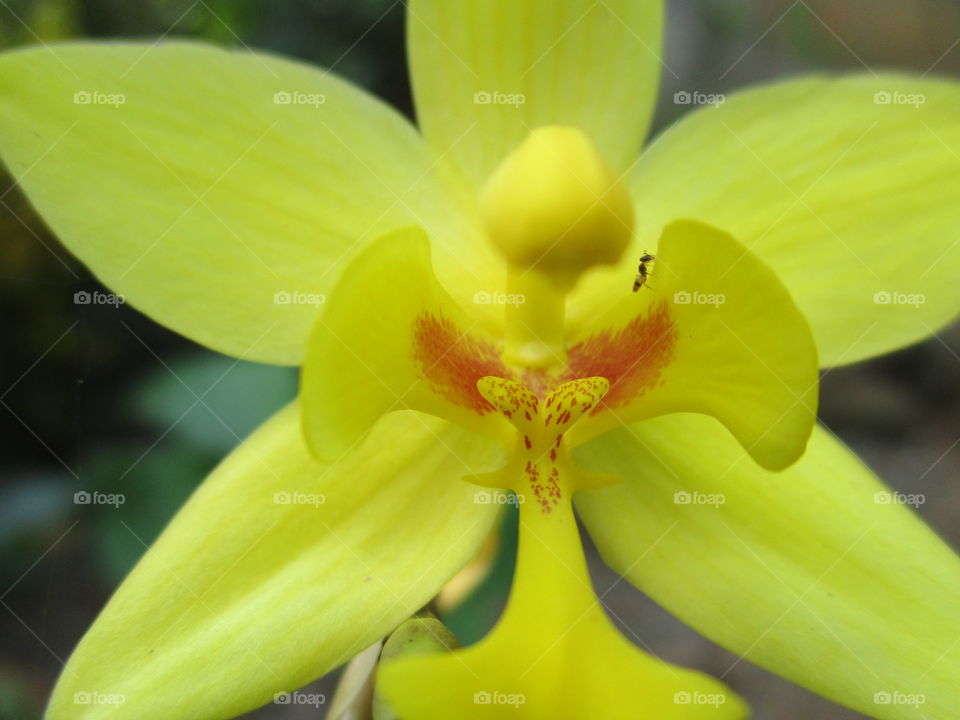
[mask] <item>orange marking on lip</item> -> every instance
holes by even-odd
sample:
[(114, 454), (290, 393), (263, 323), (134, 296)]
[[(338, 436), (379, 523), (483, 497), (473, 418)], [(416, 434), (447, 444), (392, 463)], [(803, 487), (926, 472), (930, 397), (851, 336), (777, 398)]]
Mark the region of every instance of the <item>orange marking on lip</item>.
[(477, 380), (485, 376), (512, 377), (512, 373), (501, 360), (499, 350), (493, 343), (468, 335), (463, 332), (448, 319), (425, 312), (415, 320), (413, 328), (414, 357), (432, 390), (454, 404), (485, 415), (494, 408), (478, 391), (476, 386)]
[[(504, 386), (514, 408), (503, 413), (509, 418), (522, 409), (524, 419), (531, 420), (538, 414), (538, 398), (545, 398), (546, 407), (553, 409), (558, 398), (550, 397), (552, 389), (567, 381), (594, 376), (605, 377), (610, 383), (610, 388), (602, 402), (595, 405), (585, 402), (586, 408), (596, 414), (606, 407), (615, 408), (625, 405), (660, 384), (662, 369), (672, 360), (678, 335), (666, 302), (660, 302), (647, 314), (636, 317), (619, 330), (604, 330), (589, 337), (568, 349), (567, 368), (555, 376), (540, 370), (527, 370), (522, 373), (522, 382), (534, 399), (519, 396), (515, 388)], [(415, 321), (413, 330), (414, 356), (432, 390), (453, 403), (481, 414), (489, 413), (494, 407), (476, 390), (476, 381), (487, 375), (514, 380), (515, 374), (501, 359), (499, 348), (494, 343), (466, 334), (447, 318), (424, 312)], [(555, 416), (550, 414), (544, 424), (553, 424)], [(578, 402), (575, 396), (566, 406), (575, 407)], [(563, 424), (563, 418), (556, 418), (556, 424)]]
[(661, 371), (673, 357), (678, 335), (666, 302), (661, 302), (646, 315), (636, 317), (618, 331), (602, 331), (569, 348), (568, 354), (569, 379), (597, 376), (606, 378), (610, 383), (609, 391), (593, 410), (593, 414), (600, 412), (604, 406), (613, 408), (625, 405), (661, 383)]

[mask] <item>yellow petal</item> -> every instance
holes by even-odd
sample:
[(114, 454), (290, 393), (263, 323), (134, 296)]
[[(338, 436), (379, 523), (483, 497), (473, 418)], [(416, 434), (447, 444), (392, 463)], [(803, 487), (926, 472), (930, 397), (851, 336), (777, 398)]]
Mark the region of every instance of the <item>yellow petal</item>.
[[(297, 406), (280, 412), (226, 459), (203, 484), (123, 584), (72, 655), (55, 690), (47, 716), (50, 720), (100, 718), (220, 720), (272, 701), (275, 693), (292, 691), (350, 659), (422, 607), (450, 577), (475, 555), (496, 519), (495, 507), (473, 503), (474, 488), (460, 480), (464, 464), (483, 466), (491, 459), (465, 432), (430, 417), (419, 423), (399, 414), (389, 419), (351, 456), (331, 465), (314, 461), (301, 440)], [(77, 693), (124, 697), (121, 705), (74, 702)], [(130, 542), (137, 542), (136, 528), (130, 528)]]
[(572, 377), (603, 376), (612, 384), (600, 408), (579, 429), (586, 438), (635, 420), (681, 411), (703, 412), (719, 419), (762, 466), (777, 469), (793, 463), (802, 453), (815, 420), (818, 382), (816, 351), (809, 328), (787, 292), (770, 268), (726, 233), (697, 222), (680, 220), (665, 227), (656, 259), (648, 262), (649, 281), (631, 293), (632, 273), (626, 273), (607, 307), (582, 324), (568, 351), (568, 363)]
[(588, 717), (609, 720), (733, 720), (747, 716), (746, 704), (719, 682), (703, 674), (666, 663), (637, 649), (615, 629), (594, 595), (581, 550), (575, 520), (569, 507), (551, 514), (548, 527), (533, 518), (541, 513), (534, 504), (522, 504), (520, 541), (515, 584), (503, 617), (487, 639), (462, 651), (411, 656), (386, 663), (380, 669), (377, 688), (405, 720), (434, 720), (438, 718), (543, 720), (581, 720)]
[[(960, 248), (956, 231), (960, 218), (960, 83), (937, 79), (885, 74), (828, 78), (807, 78), (758, 88), (730, 96), (722, 106), (699, 109), (665, 132), (643, 155), (635, 170), (633, 191), (637, 204), (636, 250), (649, 249), (664, 224), (679, 216), (698, 219), (729, 231), (776, 271), (812, 325), (823, 366), (845, 364), (884, 353), (925, 338), (955, 318), (960, 304)], [(602, 292), (575, 310), (587, 318), (604, 302)], [(609, 274), (607, 292), (612, 293), (629, 266), (624, 262), (619, 275)]]
[(505, 155), (522, 141), (529, 130), (542, 125), (566, 125), (580, 128), (597, 144), (606, 161), (621, 173), (633, 161), (652, 117), (661, 64), (659, 54), (662, 41), (663, 3), (659, 0), (608, 0), (596, 3), (575, 3), (546, 0), (453, 3), (442, 0), (416, 0), (409, 4), (408, 47), (418, 122), (431, 145), (444, 155), (470, 186), (478, 187)]
[(923, 718), (960, 719), (960, 642), (960, 613), (960, 559), (904, 505), (918, 498), (892, 494), (853, 456), (824, 430), (816, 430), (804, 458), (780, 474), (759, 470), (741, 448), (707, 419), (693, 415), (674, 415), (632, 425), (581, 448), (575, 457), (592, 469), (620, 474), (628, 481), (617, 486), (579, 493), (576, 505), (606, 561), (679, 618), (743, 658), (872, 717), (888, 720)]
[(430, 227), (438, 262), (455, 293), (491, 287), (483, 277), (485, 245), (476, 240), (476, 231), (460, 217), (430, 170), (434, 162), (415, 130), (402, 117), (363, 91), (317, 68), (263, 54), (229, 52), (201, 44), (176, 42), (159, 44), (79, 43), (16, 51), (0, 55), (0, 155), (35, 207), (62, 241), (105, 283), (137, 308), (176, 331), (217, 350), (250, 359), (287, 364), (300, 364), (311, 325), (340, 271), (358, 249), (389, 229), (417, 221)]
[(475, 382), (483, 376), (509, 373), (500, 358), (500, 346), (482, 332), (477, 319), (467, 316), (440, 285), (433, 272), (428, 239), (420, 228), (404, 228), (377, 240), (361, 253), (346, 271), (314, 329), (303, 368), (301, 392), (304, 409), (304, 426), (307, 442), (320, 458), (335, 458), (350, 450), (385, 413), (406, 408), (426, 412), (479, 432), (498, 434), (504, 424), (477, 390)]

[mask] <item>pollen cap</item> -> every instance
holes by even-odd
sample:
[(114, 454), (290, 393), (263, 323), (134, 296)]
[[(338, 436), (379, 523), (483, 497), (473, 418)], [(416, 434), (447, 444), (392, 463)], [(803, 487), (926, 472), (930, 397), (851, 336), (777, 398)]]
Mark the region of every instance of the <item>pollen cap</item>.
[(515, 269), (537, 269), (552, 277), (560, 285), (571, 285), (582, 272), (591, 266), (616, 262), (629, 242), (633, 225), (633, 210), (629, 193), (586, 135), (576, 127), (546, 126), (532, 131), (520, 146), (505, 158), (487, 181), (480, 194), (481, 213), (490, 239)]

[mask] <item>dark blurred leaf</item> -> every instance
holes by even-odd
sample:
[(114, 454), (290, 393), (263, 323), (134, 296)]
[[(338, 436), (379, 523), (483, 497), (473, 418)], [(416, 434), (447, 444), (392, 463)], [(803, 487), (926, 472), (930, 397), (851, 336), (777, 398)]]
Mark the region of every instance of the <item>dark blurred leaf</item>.
[[(123, 503), (87, 506), (93, 517), (95, 541), (98, 547), (98, 556), (106, 577), (115, 585), (126, 575), (212, 467), (213, 462), (207, 453), (199, 451), (180, 441), (167, 439), (138, 461), (138, 454), (114, 452), (110, 457), (101, 458), (102, 467), (113, 466), (114, 474), (100, 476), (111, 480), (101, 492), (121, 498)], [(117, 469), (123, 475), (117, 479)]]
[(246, 362), (211, 353), (188, 356), (170, 364), (150, 377), (134, 395), (133, 401), (138, 414), (173, 436), (188, 439), (191, 445), (222, 455), (231, 449), (274, 412), (295, 397), (297, 380), (295, 370)]
[(32, 720), (38, 717), (37, 713), (33, 710), (33, 704), (23, 686), (11, 678), (0, 677), (0, 717), (4, 720)]
[(72, 508), (72, 481), (66, 477), (51, 475), (25, 475), (0, 489), (0, 548), (28, 534), (42, 532), (46, 529), (57, 525), (59, 520), (67, 515)]

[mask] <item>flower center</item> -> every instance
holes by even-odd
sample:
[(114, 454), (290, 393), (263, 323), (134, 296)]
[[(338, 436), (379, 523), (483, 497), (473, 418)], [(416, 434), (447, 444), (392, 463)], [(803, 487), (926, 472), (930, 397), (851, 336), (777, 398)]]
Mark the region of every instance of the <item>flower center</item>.
[(616, 478), (607, 478), (583, 471), (575, 466), (570, 457), (570, 443), (565, 442), (565, 434), (581, 418), (597, 405), (609, 389), (609, 382), (603, 377), (583, 378), (565, 382), (546, 395), (542, 402), (530, 389), (518, 382), (500, 377), (486, 376), (477, 382), (478, 391), (517, 429), (516, 440), (505, 468), (474, 480), (487, 486), (512, 488), (524, 504), (529, 501), (538, 505), (544, 513), (550, 513), (566, 497), (575, 490), (616, 482)]
[(506, 306), (505, 360), (512, 364), (538, 369), (564, 363), (564, 299), (583, 272), (596, 265), (616, 263), (632, 235), (633, 211), (629, 193), (587, 137), (576, 128), (549, 126), (535, 129), (515, 151), (506, 157), (488, 180), (480, 193), (480, 208), (489, 239), (507, 261), (507, 294), (524, 298), (522, 303)]
[(658, 302), (623, 325), (601, 330), (569, 346), (566, 350), (565, 364), (548, 368), (510, 367), (504, 361), (501, 348), (491, 341), (472, 335), (445, 317), (424, 311), (414, 319), (412, 338), (413, 357), (420, 375), (434, 394), (480, 415), (485, 415), (497, 409), (478, 388), (478, 381), (487, 376), (515, 380), (536, 399), (547, 395), (564, 383), (581, 378), (602, 377), (609, 381), (609, 390), (590, 414), (597, 415), (604, 409), (622, 408), (663, 384), (664, 372), (675, 356), (678, 334), (667, 303)]

